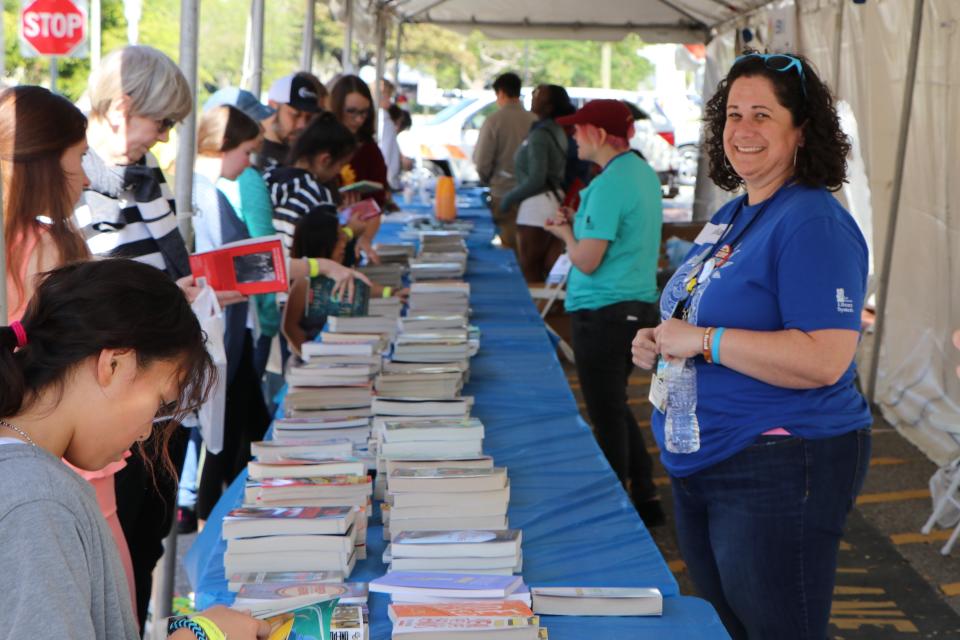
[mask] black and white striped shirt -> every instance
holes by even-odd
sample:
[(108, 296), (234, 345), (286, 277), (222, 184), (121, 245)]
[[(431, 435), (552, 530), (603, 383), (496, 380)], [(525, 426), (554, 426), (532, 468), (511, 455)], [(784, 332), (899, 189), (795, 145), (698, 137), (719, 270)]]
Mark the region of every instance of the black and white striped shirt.
[(268, 188), (274, 209), (273, 226), (282, 237), (285, 246), (288, 250), (292, 247), (293, 237), (296, 225), (300, 218), (320, 208), (330, 215), (336, 215), (336, 207), (329, 189), (319, 183), (308, 171), (293, 167), (275, 166), (268, 169), (263, 176)]
[(139, 163), (125, 167), (110, 167), (91, 148), (84, 158), (84, 169), (91, 182), (90, 188), (84, 192), (84, 202), (74, 211), (78, 227), (84, 234), (91, 252), (96, 256), (129, 258), (148, 264), (165, 271), (174, 279), (190, 274), (189, 260), (184, 240), (178, 228), (174, 197), (153, 155), (148, 152)]

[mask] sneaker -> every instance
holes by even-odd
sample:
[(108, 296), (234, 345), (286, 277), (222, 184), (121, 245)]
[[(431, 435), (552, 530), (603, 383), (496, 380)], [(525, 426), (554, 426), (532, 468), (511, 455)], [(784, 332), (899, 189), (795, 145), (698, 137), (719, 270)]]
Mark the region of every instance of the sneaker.
[(192, 509), (180, 507), (177, 514), (177, 530), (178, 534), (189, 534), (197, 531), (197, 519), (196, 512)]

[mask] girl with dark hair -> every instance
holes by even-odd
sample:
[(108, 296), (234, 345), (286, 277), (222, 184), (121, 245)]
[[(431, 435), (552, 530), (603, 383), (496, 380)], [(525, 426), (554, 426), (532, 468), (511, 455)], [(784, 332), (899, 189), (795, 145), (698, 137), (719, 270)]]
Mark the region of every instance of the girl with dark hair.
[[(90, 255), (82, 237), (72, 224), (73, 208), (88, 182), (81, 164), (87, 145), (85, 137), (86, 119), (74, 105), (44, 88), (24, 85), (0, 93), (0, 161), (3, 175), (5, 246), (7, 258), (7, 323), (13, 323), (22, 317), (40, 274), (63, 264), (88, 259)], [(125, 571), (132, 600), (136, 602), (133, 567), (129, 548), (118, 517), (114, 475), (127, 465), (124, 459), (92, 471), (73, 469), (93, 486), (103, 515), (111, 530)]]
[[(388, 179), (386, 161), (374, 137), (374, 104), (368, 85), (356, 75), (345, 75), (339, 77), (331, 89), (330, 98), (331, 111), (344, 126), (357, 138), (357, 150), (340, 171), (339, 186), (345, 186), (360, 181), (371, 181), (384, 185), (385, 189), (370, 194), (382, 209), (386, 204)], [(379, 229), (380, 219), (376, 217), (357, 241), (357, 251), (363, 249), (374, 263), (379, 261), (372, 247), (373, 238)], [(348, 256), (348, 263), (351, 263), (352, 256)]]
[[(178, 419), (201, 403), (215, 373), (205, 348), (202, 331), (182, 292), (162, 271), (127, 259), (77, 262), (53, 271), (39, 284), (22, 320), (0, 329), (0, 480), (6, 488), (0, 495), (0, 573), (18, 578), (0, 608), (0, 627), (19, 637), (41, 627), (45, 636), (130, 639), (141, 637), (116, 549), (89, 486), (59, 461), (63, 458), (81, 469), (96, 470), (118, 460), (131, 447), (153, 442), (165, 469), (173, 468), (164, 445), (178, 425)], [(270, 626), (243, 613), (216, 606), (192, 620), (176, 624), (170, 639), (183, 640), (201, 637), (190, 628), (200, 628), (208, 637), (267, 638)]]
[[(855, 356), (867, 277), (867, 246), (853, 218), (830, 193), (845, 181), (849, 143), (841, 130), (831, 94), (811, 65), (800, 55), (746, 53), (737, 58), (706, 108), (706, 145), (711, 177), (723, 189), (747, 191), (718, 210), (662, 293), (659, 327), (639, 330), (632, 345), (635, 363), (651, 369), (657, 356), (681, 375), (656, 376), (654, 387), (665, 384), (667, 393), (653, 413), (652, 424), (663, 462), (672, 477), (679, 545), (698, 591), (714, 605), (733, 638), (822, 638), (827, 636), (838, 550), (846, 517), (860, 491), (869, 462), (871, 413), (856, 386)], [(675, 425), (689, 425), (694, 436), (681, 438)]]
[[(337, 210), (334, 198), (325, 183), (334, 182), (356, 147), (356, 140), (352, 133), (330, 113), (320, 113), (296, 139), (288, 157), (288, 166), (276, 166), (269, 169), (264, 175), (274, 207), (274, 226), (283, 237), (287, 249), (292, 247), (295, 228), (300, 218), (314, 212), (336, 218)], [(365, 230), (365, 226), (359, 219), (351, 219), (347, 224), (333, 230), (336, 246), (330, 257), (337, 262), (343, 262), (347, 244)]]
[(569, 143), (565, 130), (555, 122), (555, 118), (572, 114), (575, 110), (565, 89), (557, 85), (540, 85), (533, 91), (531, 111), (540, 119), (531, 127), (531, 132), (517, 150), (514, 159), (516, 186), (503, 197), (500, 207), (507, 209), (519, 205), (517, 220), (517, 237), (518, 259), (525, 279), (529, 282), (544, 282), (551, 267), (564, 250), (564, 242), (544, 230), (545, 223), (558, 209), (563, 199), (566, 185), (565, 176)]

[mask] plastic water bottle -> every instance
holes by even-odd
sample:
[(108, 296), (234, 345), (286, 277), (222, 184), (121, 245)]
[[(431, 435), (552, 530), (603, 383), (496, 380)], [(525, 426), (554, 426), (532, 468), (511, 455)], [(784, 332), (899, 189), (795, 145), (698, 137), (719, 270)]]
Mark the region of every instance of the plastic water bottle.
[(673, 362), (668, 365), (666, 378), (668, 392), (665, 419), (665, 437), (667, 450), (672, 453), (694, 453), (700, 449), (699, 423), (696, 415), (697, 393), (697, 384), (696, 369), (692, 358), (687, 360)]

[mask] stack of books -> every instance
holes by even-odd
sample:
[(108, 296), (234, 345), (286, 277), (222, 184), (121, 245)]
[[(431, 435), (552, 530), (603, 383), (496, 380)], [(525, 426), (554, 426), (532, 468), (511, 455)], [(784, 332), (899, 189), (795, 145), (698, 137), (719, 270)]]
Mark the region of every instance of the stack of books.
[(368, 596), (368, 584), (360, 582), (337, 583), (292, 580), (294, 581), (250, 583), (240, 585), (233, 607), (249, 610), (254, 617), (271, 617), (317, 601), (318, 598), (337, 598), (337, 605), (332, 616), (331, 637), (341, 640), (364, 640), (364, 633), (369, 621)]
[(394, 466), (387, 479), (385, 501), (382, 510), (385, 539), (392, 539), (404, 531), (457, 531), (465, 529), (507, 530), (507, 511), (509, 500), (509, 485), (506, 469), (502, 467), (480, 468), (467, 468), (440, 466), (429, 468), (412, 468), (404, 466)]
[[(406, 571), (392, 571), (369, 582), (370, 592), (384, 593), (390, 595), (392, 603), (416, 603), (517, 600), (522, 602), (529, 601), (529, 590), (524, 583), (522, 576), (505, 576), (470, 573), (449, 573)], [(525, 591), (527, 596), (521, 597)]]
[(394, 264), (398, 264), (405, 268), (408, 264), (410, 259), (414, 257), (416, 250), (414, 244), (404, 243), (378, 243), (374, 247), (379, 257), (381, 265)]
[(468, 331), (464, 329), (441, 329), (443, 330), (406, 331), (397, 335), (394, 345), (392, 361), (403, 362), (439, 363), (462, 360), (470, 357), (471, 351)]
[(431, 571), (454, 573), (468, 572), (508, 575), (522, 571), (521, 534), (520, 530), (460, 530), (456, 531), (404, 531), (394, 536), (384, 553), (384, 562), (390, 566), (390, 570)]
[(387, 613), (393, 623), (392, 639), (399, 640), (540, 640), (547, 638), (546, 629), (539, 626), (539, 619), (526, 604), (513, 601), (496, 601), (488, 602), (473, 601), (460, 603), (414, 604), (391, 604)]
[(366, 445), (370, 435), (370, 417), (353, 417), (333, 419), (317, 418), (304, 418), (280, 418), (273, 421), (273, 434), (275, 439), (281, 441), (293, 441), (338, 438), (346, 438), (356, 445)]
[(452, 399), (459, 395), (464, 383), (464, 372), (460, 366), (443, 363), (415, 363), (417, 366), (402, 370), (380, 371), (374, 382), (374, 388), (377, 394), (389, 397), (429, 398)]
[(353, 506), (332, 507), (242, 507), (231, 511), (223, 521), (222, 535), (227, 544), (224, 560), (225, 573), (229, 575), (246, 572), (310, 571), (338, 571), (349, 577), (357, 558), (359, 520), (366, 521), (366, 515), (360, 508)]
[(475, 418), (464, 419), (453, 418), (451, 419), (387, 419), (377, 420), (373, 436), (378, 454), (384, 459), (401, 459), (413, 457), (431, 456), (437, 458), (474, 458), (481, 455), (484, 435), (484, 427), (481, 421)]
[(456, 314), (464, 316), (469, 315), (469, 305), (470, 287), (469, 283), (455, 280), (439, 280), (426, 282), (415, 282), (410, 286), (409, 307), (409, 315), (417, 316), (442, 314), (447, 315)]
[(369, 476), (344, 475), (298, 478), (269, 478), (257, 480), (248, 480), (245, 487), (244, 506), (357, 506), (369, 513), (372, 491), (372, 482)]
[(403, 287), (403, 277), (407, 264), (406, 260), (407, 256), (403, 253), (404, 262), (397, 261), (391, 262), (381, 262), (381, 264), (368, 264), (359, 268), (358, 271), (368, 277), (371, 281), (384, 286), (399, 288)]

